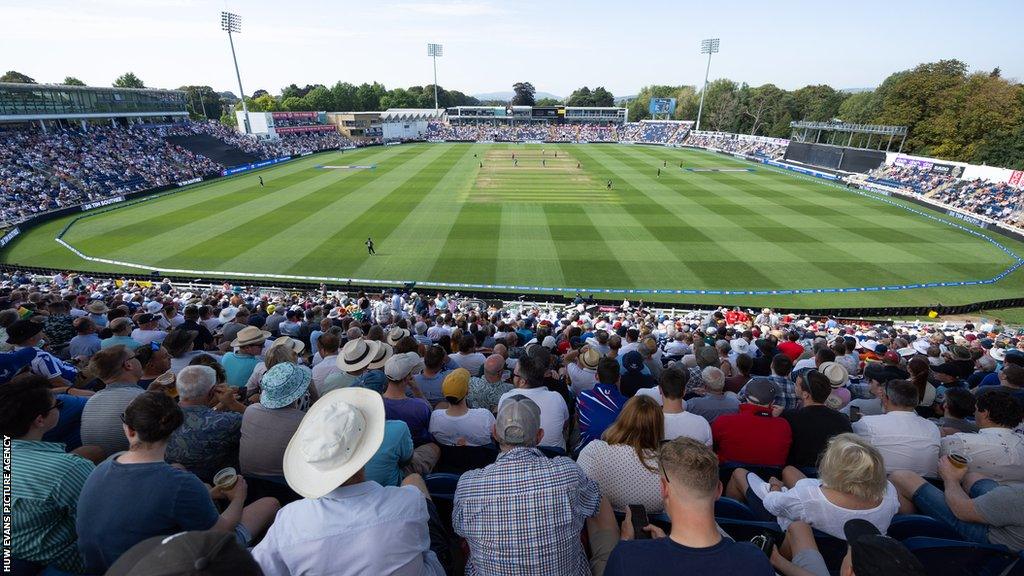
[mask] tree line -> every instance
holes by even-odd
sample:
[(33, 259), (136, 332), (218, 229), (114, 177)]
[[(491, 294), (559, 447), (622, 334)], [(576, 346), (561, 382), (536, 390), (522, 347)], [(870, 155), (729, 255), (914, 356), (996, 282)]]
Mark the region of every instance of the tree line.
[[(964, 61), (943, 59), (891, 74), (875, 89), (856, 92), (841, 91), (823, 83), (788, 91), (771, 84), (752, 86), (729, 79), (717, 79), (707, 85), (701, 129), (756, 135), (788, 138), (793, 120), (826, 121), (837, 119), (847, 122), (906, 126), (910, 129), (903, 151), (938, 158), (1024, 169), (1024, 84), (1002, 77), (1000, 69), (971, 73)], [(323, 84), (289, 85), (275, 95), (259, 88), (247, 100), (250, 111), (373, 111), (391, 108), (434, 108), (434, 87), (430, 85), (390, 89), (376, 82), (357, 85), (340, 81), (329, 87)], [(617, 99), (604, 86), (579, 88), (563, 101), (548, 98), (537, 100), (531, 82), (516, 82), (513, 86), (514, 95), (509, 102), (479, 100), (462, 92), (438, 87), (438, 105), (442, 108), (463, 105), (614, 106)], [(673, 119), (695, 120), (701, 93), (695, 86), (646, 85), (626, 104), (631, 122), (651, 117), (647, 110), (651, 98), (676, 98), (677, 104)], [(235, 124), (233, 109), (240, 109), (240, 101), (230, 92), (218, 93), (208, 86), (181, 86), (187, 96), (190, 112), (196, 117), (220, 118), (224, 123)], [(144, 82), (129, 71), (115, 80), (113, 86), (142, 89)], [(36, 82), (20, 72), (10, 71), (0, 77), (0, 82)], [(63, 83), (69, 85), (85, 85), (70, 75)]]

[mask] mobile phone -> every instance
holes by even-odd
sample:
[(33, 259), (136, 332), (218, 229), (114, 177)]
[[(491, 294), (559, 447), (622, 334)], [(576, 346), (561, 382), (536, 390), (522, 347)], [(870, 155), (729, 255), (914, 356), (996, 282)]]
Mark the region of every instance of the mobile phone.
[(650, 539), (651, 537), (650, 533), (642, 529), (650, 524), (645, 507), (641, 505), (629, 505), (631, 520), (634, 532), (634, 539)]
[(768, 532), (756, 535), (751, 539), (751, 543), (758, 547), (767, 557), (771, 558), (772, 552), (775, 545), (774, 536)]
[(857, 406), (850, 406), (849, 411), (849, 418), (852, 423), (860, 420), (861, 416), (861, 409)]

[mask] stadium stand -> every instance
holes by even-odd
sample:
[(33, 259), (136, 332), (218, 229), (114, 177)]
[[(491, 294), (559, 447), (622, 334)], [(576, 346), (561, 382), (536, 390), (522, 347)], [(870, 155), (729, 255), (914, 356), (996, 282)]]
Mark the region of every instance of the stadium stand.
[(737, 135), (724, 133), (703, 133), (699, 134), (691, 133), (682, 143), (687, 146), (717, 150), (732, 153), (779, 160), (785, 155), (787, 145), (754, 138), (742, 138)]
[[(181, 490), (194, 490), (204, 517), (194, 526), (236, 531), (265, 574), (304, 572), (331, 564), (342, 525), (365, 538), (345, 561), (359, 565), (344, 573), (387, 573), (397, 564), (433, 574), (477, 573), (498, 562), (515, 573), (543, 564), (543, 573), (562, 574), (572, 565), (599, 575), (672, 561), (674, 569), (705, 566), (698, 559), (628, 542), (633, 530), (623, 504), (644, 502), (656, 530), (723, 530), (741, 543), (767, 533), (808, 546), (801, 556), (772, 562), (780, 574), (794, 561), (837, 571), (851, 535), (893, 530), (887, 553), (930, 573), (999, 573), (1017, 561), (1024, 546), (1024, 438), (1024, 334), (1000, 325), (843, 322), (763, 310), (668, 311), (628, 307), (605, 312), (580, 298), (569, 306), (497, 302), (487, 306), (454, 294), (399, 291), (369, 294), (294, 290), (270, 293), (242, 286), (3, 272), (0, 276), (0, 429), (13, 440), (13, 556), (28, 574), (47, 566), (75, 573), (102, 573), (146, 537), (171, 535), (163, 520)], [(725, 461), (714, 452), (728, 441), (731, 451), (779, 452), (780, 431), (793, 428), (821, 446), (820, 479), (786, 468)], [(713, 374), (749, 354), (750, 380), (715, 414), (687, 409), (715, 388)], [(766, 557), (750, 545), (724, 541), (702, 573), (772, 573)], [(578, 425), (574, 415), (608, 427), (574, 459), (558, 455), (575, 441)], [(219, 514), (202, 482), (227, 465), (234, 469), (236, 487), (212, 492), (229, 503)], [(126, 448), (130, 462), (148, 462), (153, 471), (129, 477), (107, 455)], [(715, 486), (722, 473), (740, 498), (687, 500)], [(954, 411), (952, 389), (962, 389), (977, 405), (972, 415)], [(962, 510), (945, 505), (949, 498), (973, 499), (971, 523), (956, 521)], [(372, 444), (347, 420), (354, 410), (361, 412), (358, 427), (380, 432)], [(785, 376), (776, 375), (779, 355), (796, 359), (798, 368)], [(641, 367), (654, 375), (642, 389), (628, 387)], [(538, 522), (550, 527), (541, 542), (525, 537)], [(322, 444), (323, 431), (334, 426), (343, 444)], [(110, 513), (130, 494), (134, 504), (130, 513)], [(796, 398), (793, 410), (772, 409), (778, 398)], [(897, 515), (896, 493), (905, 496), (906, 510), (919, 516)], [(535, 450), (541, 426), (558, 432)], [(580, 495), (562, 499), (534, 498), (553, 491)], [(782, 465), (799, 458), (786, 441)], [(687, 489), (663, 501), (660, 492), (681, 485)], [(737, 470), (745, 466), (763, 476), (764, 483)], [(57, 514), (58, 499), (78, 504)], [(352, 449), (351, 456), (333, 458), (337, 448)], [(849, 398), (861, 413), (847, 417)], [(773, 433), (753, 433), (769, 421)], [(591, 398), (618, 399), (594, 406)], [(965, 456), (962, 469), (949, 456)]]

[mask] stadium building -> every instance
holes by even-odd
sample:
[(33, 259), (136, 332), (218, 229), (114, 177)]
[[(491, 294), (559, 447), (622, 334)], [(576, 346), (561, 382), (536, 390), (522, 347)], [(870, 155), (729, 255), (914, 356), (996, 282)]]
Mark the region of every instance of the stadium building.
[(475, 124), (506, 125), (520, 123), (548, 122), (555, 123), (596, 123), (622, 125), (628, 121), (628, 112), (627, 108), (607, 107), (579, 107), (557, 106), (542, 107), (534, 106), (458, 106), (447, 109), (447, 118), (453, 124)]
[(144, 123), (166, 123), (188, 119), (186, 92), (176, 90), (116, 88), (12, 83), (0, 83), (0, 125), (11, 124), (35, 124), (44, 132), (52, 128), (68, 128), (73, 126), (86, 131), (91, 123), (109, 124), (114, 126)]

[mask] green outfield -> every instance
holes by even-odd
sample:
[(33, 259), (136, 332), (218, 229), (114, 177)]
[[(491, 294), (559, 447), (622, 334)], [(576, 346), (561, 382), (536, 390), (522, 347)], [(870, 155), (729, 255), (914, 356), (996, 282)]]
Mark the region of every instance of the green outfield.
[[(143, 272), (172, 269), (338, 278), (599, 289), (791, 290), (991, 279), (1016, 261), (993, 244), (958, 229), (892, 205), (819, 182), (717, 154), (659, 147), (608, 145), (415, 144), (316, 155), (262, 171), (223, 179), (131, 206), (105, 210), (76, 222), (63, 238), (86, 255), (138, 264), (137, 268), (86, 261), (53, 240), (73, 217), (54, 221), (24, 233), (1, 256), (7, 263), (104, 271)], [(657, 300), (800, 306), (871, 306), (953, 304), (1022, 296), (1024, 273), (1019, 270), (994, 285), (842, 294), (780, 295), (698, 295), (658, 296)], [(998, 242), (1023, 255), (1024, 245), (998, 236)], [(372, 235), (378, 255), (368, 257), (363, 242)]]

